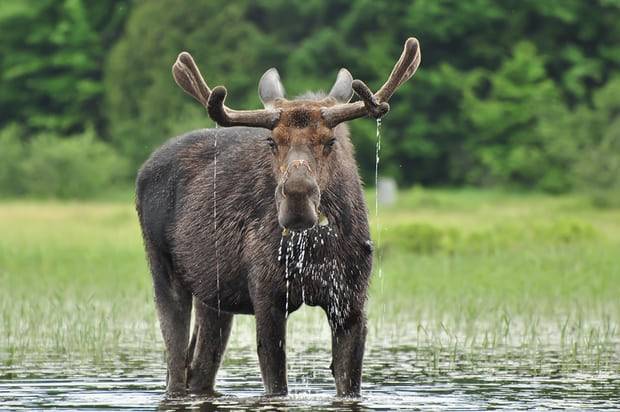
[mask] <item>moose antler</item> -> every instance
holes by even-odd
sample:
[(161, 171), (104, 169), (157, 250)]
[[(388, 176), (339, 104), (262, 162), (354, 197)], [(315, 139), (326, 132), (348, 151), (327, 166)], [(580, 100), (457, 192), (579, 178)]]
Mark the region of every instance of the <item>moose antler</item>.
[(273, 129), (280, 116), (280, 110), (276, 109), (249, 110), (239, 111), (228, 108), (224, 103), (227, 93), (226, 87), (218, 86), (211, 90), (205, 81), (191, 55), (187, 52), (181, 52), (178, 57), (172, 68), (172, 73), (176, 83), (187, 93), (200, 102), (208, 111), (210, 117), (220, 126), (241, 126), (260, 127), (269, 129)]
[(365, 83), (357, 79), (353, 81), (352, 86), (355, 92), (361, 100), (351, 103), (340, 104), (322, 109), (322, 115), (328, 127), (334, 127), (340, 123), (368, 115), (374, 118), (379, 118), (386, 114), (390, 108), (388, 102), (396, 89), (406, 81), (413, 76), (419, 65), (421, 60), (421, 56), (419, 42), (416, 38), (411, 37), (405, 42), (403, 51), (398, 61), (395, 65), (388, 79), (375, 95)]

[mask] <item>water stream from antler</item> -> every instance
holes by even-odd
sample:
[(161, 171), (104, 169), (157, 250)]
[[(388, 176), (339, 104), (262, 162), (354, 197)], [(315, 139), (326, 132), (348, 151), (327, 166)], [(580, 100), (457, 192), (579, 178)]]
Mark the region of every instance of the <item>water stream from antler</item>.
[[(382, 299), (384, 294), (384, 281), (382, 269), (382, 259), (380, 247), (381, 241), (381, 226), (379, 216), (379, 168), (381, 144), (381, 117), (376, 120), (376, 142), (375, 165), (375, 231), (376, 241), (374, 251), (375, 249), (375, 254), (377, 271), (380, 281), (380, 292)], [(386, 306), (383, 302), (380, 316), (381, 324), (384, 324), (384, 320), (386, 312)]]
[(379, 277), (382, 278), (382, 271), (381, 256), (379, 250), (381, 239), (381, 228), (379, 218), (379, 168), (381, 144), (381, 118), (376, 118), (376, 142), (375, 165), (375, 219), (376, 237), (377, 241), (375, 250), (377, 251), (376, 253), (378, 272)]

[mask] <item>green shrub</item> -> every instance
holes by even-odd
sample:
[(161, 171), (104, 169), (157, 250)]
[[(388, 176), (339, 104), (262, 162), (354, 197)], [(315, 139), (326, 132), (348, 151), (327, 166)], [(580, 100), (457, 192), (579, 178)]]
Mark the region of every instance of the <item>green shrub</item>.
[(423, 223), (410, 223), (382, 232), (385, 247), (393, 247), (415, 253), (428, 254), (444, 251), (452, 251), (454, 248), (459, 238), (459, 232), (451, 228), (445, 228)]
[(106, 144), (95, 139), (93, 131), (88, 131), (80, 135), (69, 138), (61, 138), (55, 135), (47, 134), (36, 136), (28, 145), (28, 153), (20, 166), (22, 177), (22, 188), (24, 193), (37, 197), (78, 198), (84, 198), (91, 197), (109, 188), (115, 183), (126, 175), (127, 166), (125, 161), (121, 158)]
[(620, 207), (620, 117), (615, 122), (610, 125), (599, 144), (585, 150), (583, 155), (576, 167), (576, 172), (581, 188), (588, 193), (594, 206), (603, 208), (614, 207)]
[(0, 194), (5, 195), (10, 195), (19, 194), (22, 188), (21, 181), (20, 164), (24, 157), (25, 150), (24, 146), (20, 140), (20, 136), (22, 132), (21, 128), (16, 125), (11, 125), (0, 130)]
[(589, 240), (597, 236), (597, 231), (590, 223), (575, 219), (560, 219), (543, 226), (535, 227), (536, 235), (540, 240), (558, 243), (574, 243), (585, 240)]
[(452, 227), (444, 227), (423, 223), (410, 223), (382, 232), (382, 241), (380, 247), (388, 250), (395, 249), (418, 254), (451, 253), (455, 252), (468, 254), (479, 253), (493, 253), (501, 250), (525, 248), (533, 244), (547, 245), (560, 244), (570, 244), (590, 240), (596, 237), (598, 233), (590, 223), (575, 219), (558, 218), (548, 222), (530, 222), (521, 225), (507, 224), (496, 224), (490, 227), (468, 232)]
[(581, 139), (584, 143), (579, 157), (573, 168), (573, 172), (576, 182), (576, 186), (589, 195), (594, 206), (601, 207), (620, 207), (620, 102), (618, 98), (620, 91), (620, 76), (616, 76), (594, 94), (593, 108), (582, 108), (576, 113), (574, 130), (581, 135)]

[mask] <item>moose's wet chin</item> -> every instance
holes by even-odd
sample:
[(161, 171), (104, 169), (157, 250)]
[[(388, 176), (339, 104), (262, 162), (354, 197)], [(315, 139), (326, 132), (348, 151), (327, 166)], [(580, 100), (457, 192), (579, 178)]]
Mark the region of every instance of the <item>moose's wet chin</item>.
[(302, 200), (293, 202), (292, 201), (284, 200), (280, 204), (278, 216), (278, 220), (281, 227), (292, 230), (304, 230), (312, 227), (318, 223), (318, 215), (316, 211), (316, 205), (309, 199)]

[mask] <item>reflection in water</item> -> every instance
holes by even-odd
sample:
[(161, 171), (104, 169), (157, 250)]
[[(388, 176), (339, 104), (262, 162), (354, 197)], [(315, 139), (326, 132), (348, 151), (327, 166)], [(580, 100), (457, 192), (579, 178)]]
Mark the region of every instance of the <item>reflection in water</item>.
[[(511, 361), (510, 353), (503, 360), (482, 355), (480, 359), (462, 359), (449, 369), (436, 368), (434, 372), (418, 361), (418, 357), (429, 357), (409, 346), (369, 348), (365, 363), (363, 398), (358, 400), (341, 400), (334, 397), (334, 384), (328, 368), (331, 354), (327, 348), (307, 347), (290, 353), (289, 379), (291, 395), (286, 397), (262, 398), (262, 387), (255, 352), (252, 347), (247, 345), (231, 349), (218, 378), (218, 390), (226, 395), (215, 398), (188, 397), (176, 399), (165, 399), (164, 391), (165, 368), (161, 353), (132, 350), (123, 351), (100, 363), (44, 353), (12, 365), (7, 354), (0, 354), (0, 409), (29, 408), (91, 409), (96, 408), (151, 410), (202, 410), (277, 409), (290, 411), (316, 409), (337, 411), (342, 410), (402, 410), (438, 408), (473, 409), (490, 408), (564, 408), (619, 409), (620, 377), (617, 367), (607, 372), (562, 372), (560, 357), (544, 371), (522, 367), (523, 363)], [(436, 353), (440, 363), (455, 358), (453, 353), (446, 351)], [(547, 359), (553, 359), (553, 354), (548, 354)]]

